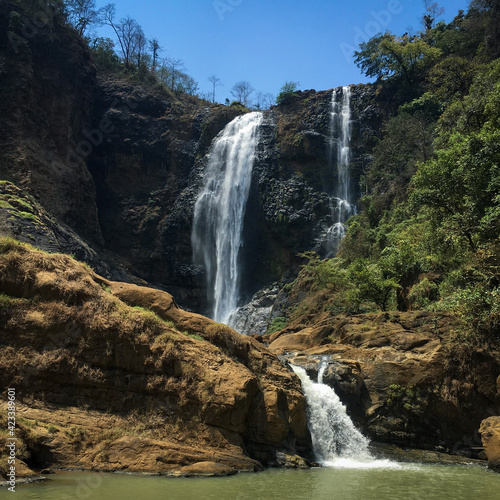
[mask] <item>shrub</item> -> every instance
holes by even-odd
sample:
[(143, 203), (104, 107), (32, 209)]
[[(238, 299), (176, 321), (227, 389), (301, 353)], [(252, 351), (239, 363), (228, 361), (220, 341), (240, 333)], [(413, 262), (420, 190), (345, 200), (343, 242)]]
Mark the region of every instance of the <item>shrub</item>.
[(288, 322), (286, 318), (284, 317), (275, 317), (271, 322), (266, 332), (267, 334), (271, 334), (281, 330), (285, 328), (287, 326)]
[(293, 97), (297, 95), (296, 92), (298, 88), (299, 83), (290, 81), (285, 83), (282, 87), (276, 99), (276, 102), (278, 105), (285, 104), (290, 101)]

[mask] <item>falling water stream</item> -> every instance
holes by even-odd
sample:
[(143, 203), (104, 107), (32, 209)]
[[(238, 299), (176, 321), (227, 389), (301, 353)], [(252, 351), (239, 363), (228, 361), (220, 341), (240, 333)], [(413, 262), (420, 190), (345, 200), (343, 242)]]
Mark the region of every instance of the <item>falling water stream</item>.
[(250, 188), (255, 152), (259, 137), (259, 128), (263, 120), (263, 113), (255, 112), (239, 116), (226, 126), (216, 139), (210, 153), (204, 177), (204, 185), (197, 199), (195, 206), (192, 236), (192, 243), (195, 263), (204, 264), (206, 272), (208, 296), (212, 311), (212, 318), (217, 322), (228, 323), (232, 312), (237, 308), (240, 294), (241, 276), (239, 257), (240, 249), (243, 243), (242, 234), (246, 205)]
[(294, 371), (300, 379), (306, 399), (308, 410), (308, 426), (311, 434), (313, 450), (316, 460), (323, 466), (365, 468), (399, 468), (399, 464), (385, 460), (377, 460), (372, 457), (369, 451), (369, 440), (357, 429), (348, 415), (346, 409), (333, 389), (327, 385), (323, 383), (323, 375), (328, 366), (328, 360), (322, 359), (319, 369), (317, 383), (313, 382), (302, 367), (291, 365)]
[(334, 256), (342, 239), (345, 235), (345, 221), (356, 212), (352, 200), (350, 189), (351, 180), (350, 167), (351, 113), (350, 103), (351, 95), (350, 87), (346, 86), (333, 91), (331, 104), (328, 149), (328, 159), (331, 171), (336, 171), (336, 183), (332, 198), (331, 207), (332, 226), (328, 229), (326, 237), (326, 248), (328, 257)]

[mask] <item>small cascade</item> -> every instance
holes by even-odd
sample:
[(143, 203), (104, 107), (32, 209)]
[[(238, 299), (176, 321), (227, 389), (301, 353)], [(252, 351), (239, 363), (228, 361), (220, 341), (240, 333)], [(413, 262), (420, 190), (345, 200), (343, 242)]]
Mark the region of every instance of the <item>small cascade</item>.
[(331, 208), (332, 226), (328, 229), (325, 240), (327, 258), (335, 255), (341, 241), (345, 235), (345, 221), (355, 213), (355, 208), (352, 202), (352, 196), (350, 190), (351, 181), (350, 168), (351, 111), (350, 109), (351, 91), (347, 85), (333, 91), (331, 105), (328, 150), (328, 159), (331, 171), (337, 173), (336, 186), (332, 196)]
[(248, 196), (250, 188), (255, 151), (259, 136), (259, 128), (263, 120), (263, 113), (255, 112), (239, 116), (227, 125), (216, 139), (210, 153), (204, 176), (204, 185), (195, 203), (192, 239), (194, 262), (205, 265), (209, 300), (212, 310), (211, 316), (215, 321), (227, 323), (233, 311), (237, 308), (240, 294), (240, 270), (239, 253), (243, 242), (242, 238), (243, 224)]
[(300, 379), (307, 403), (308, 411), (308, 426), (311, 434), (313, 450), (316, 460), (324, 466), (365, 468), (378, 467), (400, 467), (387, 460), (374, 460), (369, 451), (369, 442), (355, 426), (347, 414), (346, 409), (332, 388), (327, 385), (323, 384), (323, 375), (328, 366), (328, 359), (322, 359), (318, 375), (318, 383), (313, 382), (302, 367), (292, 365), (292, 369)]

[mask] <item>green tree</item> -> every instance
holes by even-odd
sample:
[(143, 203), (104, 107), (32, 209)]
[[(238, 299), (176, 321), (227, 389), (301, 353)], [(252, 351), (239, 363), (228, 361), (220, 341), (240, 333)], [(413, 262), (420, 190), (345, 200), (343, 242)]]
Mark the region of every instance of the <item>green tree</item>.
[(367, 259), (357, 259), (347, 268), (347, 276), (355, 288), (351, 293), (352, 300), (356, 300), (360, 303), (367, 301), (375, 303), (382, 311), (386, 311), (394, 294), (394, 290), (399, 286), (394, 277), (390, 276), (388, 270), (383, 269), (377, 262), (371, 262)]
[(282, 87), (276, 99), (276, 104), (280, 105), (281, 104), (286, 102), (295, 95), (299, 85), (299, 82), (287, 81)]
[(479, 243), (500, 232), (500, 61), (496, 61), (484, 72), (478, 74), (469, 94), (461, 103), (452, 104), (443, 117), (440, 135), (436, 143), (439, 147), (435, 158), (421, 165), (413, 181), (412, 201), (414, 205), (425, 205), (431, 208), (439, 223), (445, 225), (450, 233), (466, 239), (472, 252), (476, 250)]
[(90, 42), (90, 48), (95, 63), (98, 68), (106, 70), (117, 70), (120, 66), (120, 61), (114, 50), (115, 44), (110, 38), (99, 37)]
[(441, 56), (441, 50), (431, 46), (422, 39), (417, 37), (406, 35), (399, 37), (387, 32), (372, 38), (360, 45), (360, 51), (355, 52), (355, 62), (366, 76), (381, 79), (389, 77), (400, 77), (411, 87), (425, 70)]

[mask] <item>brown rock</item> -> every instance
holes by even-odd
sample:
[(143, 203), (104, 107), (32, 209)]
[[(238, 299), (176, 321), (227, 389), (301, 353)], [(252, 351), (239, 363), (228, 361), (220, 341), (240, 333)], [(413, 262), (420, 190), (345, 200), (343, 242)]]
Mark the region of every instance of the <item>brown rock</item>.
[[(0, 258), (0, 293), (5, 294), (0, 309), (0, 380), (2, 388), (14, 387), (33, 403), (19, 407), (25, 419), (32, 421), (33, 433), (39, 446), (31, 451), (33, 459), (44, 466), (74, 467), (163, 473), (200, 462), (216, 462), (237, 470), (254, 470), (274, 461), (277, 448), (292, 453), (309, 448), (310, 442), (305, 416), (305, 401), (298, 378), (260, 343), (199, 315), (182, 311), (168, 293), (128, 284), (107, 281), (68, 256), (46, 254), (8, 240), (3, 240)], [(0, 403), (0, 420), (5, 411)], [(35, 426), (35, 422), (44, 422), (45, 426)]]
[(214, 462), (208, 461), (206, 462), (198, 462), (192, 465), (183, 467), (180, 470), (181, 475), (187, 476), (216, 477), (233, 475), (237, 473), (236, 469), (230, 466)]
[(479, 430), (484, 448), (488, 461), (488, 466), (492, 469), (500, 472), (500, 416), (493, 416), (495, 417), (490, 417), (482, 421)]

